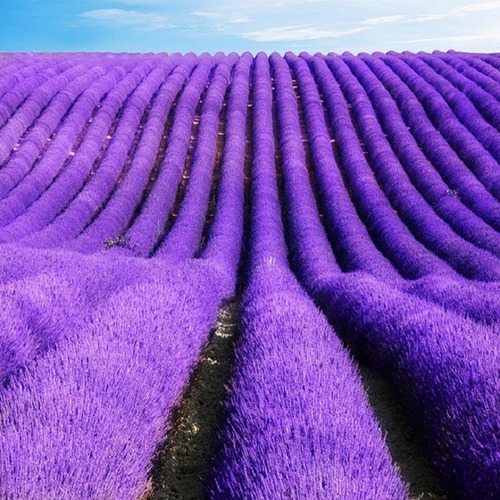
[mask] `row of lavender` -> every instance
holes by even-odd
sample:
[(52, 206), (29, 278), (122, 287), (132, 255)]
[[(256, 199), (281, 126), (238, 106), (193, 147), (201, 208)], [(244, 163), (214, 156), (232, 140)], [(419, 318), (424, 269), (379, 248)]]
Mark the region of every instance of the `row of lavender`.
[[(168, 432), (173, 411), (214, 325), (220, 304), (234, 296), (238, 281), (244, 285), (242, 330), (214, 449), (213, 466), (207, 479), (207, 495), (212, 498), (406, 498), (408, 494), (366, 398), (350, 352), (379, 370), (399, 391), (417, 432), (424, 436), (430, 458), (456, 498), (496, 498), (500, 493), (499, 355), (500, 197), (499, 143), (500, 59), (492, 55), (450, 54), (296, 55), (285, 56), (141, 54), (7, 55), (0, 58), (0, 191), (2, 327), (0, 369), (0, 497), (5, 498), (138, 498), (148, 494), (152, 459)], [(225, 117), (224, 143), (217, 152), (221, 116)], [(245, 224), (245, 198), (251, 211)], [(251, 188), (245, 197), (245, 178)]]

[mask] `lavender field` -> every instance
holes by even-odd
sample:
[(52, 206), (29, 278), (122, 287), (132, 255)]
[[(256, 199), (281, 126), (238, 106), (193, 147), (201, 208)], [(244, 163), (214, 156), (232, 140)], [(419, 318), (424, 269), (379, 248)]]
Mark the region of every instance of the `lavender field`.
[[(500, 54), (390, 52), (369, 54), (175, 54), (77, 53), (0, 54), (0, 499), (50, 500), (196, 498), (225, 499), (392, 499), (433, 498), (479, 500), (500, 499)], [(390, 446), (392, 431), (382, 424), (359, 367), (379, 376), (404, 415), (405, 430), (422, 448), (422, 458), (440, 484), (440, 491), (425, 491), (405, 473), (405, 459)], [(175, 437), (196, 410), (202, 416), (187, 434), (206, 433), (205, 467), (177, 467), (175, 475), (189, 477), (181, 492), (173, 486), (173, 470), (190, 448), (190, 440), (178, 445)], [(213, 409), (192, 405), (193, 383), (198, 393), (210, 391)], [(214, 344), (227, 339), (223, 361), (209, 353)], [(212, 365), (204, 382), (196, 378), (204, 365)]]

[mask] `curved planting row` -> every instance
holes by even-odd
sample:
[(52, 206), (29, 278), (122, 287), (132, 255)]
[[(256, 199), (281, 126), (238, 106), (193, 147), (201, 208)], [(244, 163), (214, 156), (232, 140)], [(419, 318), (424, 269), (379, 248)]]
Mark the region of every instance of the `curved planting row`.
[[(2, 374), (3, 378), (18, 372), (0, 392), (0, 439), (2, 451), (0, 462), (1, 497), (80, 498), (139, 498), (148, 491), (149, 474), (156, 449), (163, 439), (170, 420), (169, 416), (179, 401), (184, 387), (214, 324), (221, 301), (234, 292), (243, 228), (226, 234), (228, 240), (236, 238), (230, 246), (232, 251), (209, 244), (210, 254), (167, 270), (160, 259), (147, 261), (133, 259), (126, 268), (120, 261), (115, 267), (108, 257), (78, 257), (70, 251), (58, 260), (57, 253), (35, 252), (40, 258), (30, 263), (35, 275), (29, 276), (29, 268), (19, 271), (2, 290), (10, 317), (6, 323), (12, 333), (9, 346), (15, 366), (7, 366)], [(218, 228), (242, 226), (243, 199), (240, 195), (241, 210), (218, 205), (216, 218)], [(238, 123), (238, 114), (246, 110), (246, 103), (237, 95), (231, 99), (228, 121)], [(225, 175), (220, 181), (227, 193), (235, 192), (233, 177)], [(239, 70), (248, 75), (251, 60), (248, 56), (238, 62)], [(55, 283), (59, 276), (68, 274), (70, 279), (65, 288)], [(28, 443), (35, 435), (38, 444), (32, 448)], [(220, 267), (223, 257), (228, 259), (228, 268)], [(235, 160), (243, 167), (243, 155)], [(3, 256), (8, 256), (10, 247), (6, 245)], [(72, 471), (70, 480), (64, 479), (68, 471)], [(47, 293), (53, 296), (52, 301), (44, 298)], [(23, 432), (17, 432), (22, 419)], [(32, 477), (41, 477), (41, 481), (33, 482)], [(26, 285), (34, 292), (26, 293)], [(212, 266), (212, 259), (220, 265)], [(30, 453), (23, 455), (28, 446)]]
[[(155, 158), (163, 131), (164, 124), (174, 100), (195, 64), (195, 60), (188, 60), (187, 64), (177, 66), (168, 78), (155, 92), (153, 103), (149, 111), (135, 152), (127, 170), (121, 173), (121, 182), (112, 192), (108, 202), (82, 234), (69, 246), (83, 252), (103, 249), (103, 241), (121, 234), (139, 202), (151, 174), (150, 170)], [(126, 152), (130, 142), (120, 145), (121, 151)], [(130, 131), (135, 130), (132, 125)]]
[(138, 132), (137, 129), (150, 100), (175, 64), (175, 61), (166, 61), (166, 67), (161, 66), (153, 69), (134, 90), (133, 94), (128, 98), (126, 107), (121, 115), (109, 144), (104, 152), (94, 150), (94, 155), (98, 154), (98, 158), (90, 157), (87, 161), (87, 170), (97, 159), (99, 163), (92, 176), (87, 176), (87, 182), (63, 212), (40, 232), (27, 236), (28, 244), (39, 247), (53, 247), (78, 236), (99, 212), (114, 189), (126, 162), (129, 151)]
[[(403, 281), (373, 243), (350, 201), (331, 148), (327, 125), (323, 111), (319, 92), (308, 65), (303, 59), (292, 56), (286, 57), (298, 81), (305, 119), (309, 133), (314, 171), (318, 182), (318, 201), (324, 212), (325, 228), (343, 270), (348, 271), (362, 270), (387, 282), (393, 283), (415, 294), (484, 323), (498, 325), (499, 319), (498, 286), (493, 283), (482, 285), (473, 281), (465, 281), (459, 282), (455, 279), (428, 275), (423, 278), (409, 282)], [(327, 260), (323, 266), (335, 266)], [(310, 279), (313, 274), (309, 274), (302, 279)], [(327, 256), (324, 251), (321, 258), (325, 260)], [(298, 194), (294, 193), (290, 198), (297, 198)], [(297, 208), (299, 215), (302, 209)]]
[(100, 108), (93, 118), (89, 127), (75, 154), (67, 166), (45, 192), (21, 215), (4, 228), (3, 240), (16, 240), (25, 236), (29, 236), (35, 231), (42, 229), (56, 217), (79, 192), (92, 170), (93, 165), (101, 150), (101, 146), (114, 122), (117, 114), (127, 98), (135, 88), (145, 77), (151, 69), (152, 63), (147, 62), (133, 70), (120, 81), (109, 93), (104, 99)]
[(92, 84), (95, 79), (102, 75), (102, 68), (96, 67), (76, 79), (62, 92), (58, 93), (47, 107), (45, 111), (35, 124), (23, 138), (16, 152), (9, 161), (5, 163), (0, 173), (2, 182), (2, 197), (6, 196), (23, 178), (29, 172), (38, 156), (49, 146), (53, 135), (59, 129), (61, 119), (68, 111), (77, 97)]
[(323, 94), (333, 133), (339, 146), (340, 159), (351, 196), (374, 242), (404, 277), (415, 278), (434, 273), (449, 275), (455, 274), (448, 264), (426, 248), (422, 243), (415, 239), (408, 228), (403, 222), (377, 182), (362, 148), (355, 129), (352, 123), (347, 102), (339, 84), (323, 59), (314, 57), (311, 63), (317, 83)]
[[(243, 301), (242, 336), (236, 350), (236, 357), (217, 441), (217, 450), (207, 488), (211, 498), (407, 498), (405, 488), (391, 464), (390, 456), (366, 400), (359, 377), (349, 357), (323, 316), (298, 284), (286, 263), (286, 253), (273, 160), (274, 148), (272, 125), (272, 96), (269, 63), (265, 55), (259, 53), (255, 62), (253, 80), (253, 142), (254, 152), (250, 246), (251, 270)], [(278, 114), (285, 119), (286, 109)], [(279, 83), (275, 69), (274, 76), (278, 87)]]
[(179, 398), (216, 317), (220, 296), (217, 292), (217, 276), (206, 267), (190, 265), (172, 272), (160, 280), (149, 279), (151, 283), (132, 285), (116, 293), (88, 316), (84, 324), (73, 330), (70, 338), (33, 363), (0, 393), (0, 446), (2, 450), (0, 461), (0, 493), (3, 498), (138, 498), (146, 491), (149, 470), (156, 448), (163, 438), (169, 415)]
[[(410, 181), (385, 136), (366, 93), (340, 58), (331, 58), (328, 63), (346, 98), (351, 104), (352, 114), (361, 139), (364, 143), (370, 165), (385, 195), (399, 216), (411, 231), (415, 238), (422, 242), (427, 248), (447, 262), (461, 274), (472, 279), (489, 280), (498, 280), (499, 276), (498, 272), (500, 260), (459, 237), (448, 223), (440, 218)], [(478, 227), (474, 227), (468, 235), (472, 241)], [(459, 210), (454, 210), (452, 217), (457, 219), (461, 216)], [(498, 246), (492, 246), (498, 255)]]
[[(423, 78), (431, 71), (423, 62), (418, 60), (424, 67), (419, 66), (418, 73), (410, 66), (406, 64), (403, 58), (391, 55), (382, 57), (383, 61), (406, 83), (422, 103), (424, 108), (436, 127), (455, 150), (458, 155), (493, 195), (498, 199), (500, 195), (500, 183), (497, 165), (499, 158), (496, 153), (489, 150), (488, 146), (491, 142), (493, 148), (498, 142), (498, 132), (490, 128), (485, 132), (477, 131), (476, 123), (478, 119), (481, 124), (488, 125), (481, 119), (477, 111), (468, 100), (464, 101), (472, 106), (465, 117), (459, 106), (449, 107), (450, 103), (443, 98), (441, 92)], [(461, 122), (466, 120), (472, 131)], [(459, 97), (465, 97), (462, 93)]]
[[(290, 248), (294, 249), (304, 284), (326, 313), (333, 324), (353, 351), (381, 371), (399, 390), (417, 429), (425, 433), (427, 446), (434, 462), (457, 494), (466, 498), (494, 497), (498, 465), (496, 457), (500, 437), (496, 407), (499, 393), (496, 374), (499, 368), (498, 337), (493, 330), (407, 293), (364, 273), (341, 274), (332, 264), (326, 272), (317, 264), (326, 254), (320, 249), (326, 238), (321, 226), (314, 228), (308, 218), (310, 190), (304, 177), (305, 170), (290, 150), (290, 159), (283, 157), (285, 192), (289, 204), (298, 203), (289, 224), (291, 243)], [(296, 148), (300, 146), (301, 138), (296, 126), (295, 137)], [(288, 70), (285, 65), (282, 71), (286, 74)]]
[(500, 494), (500, 383), (500, 237), (499, 165), (500, 60), (496, 54), (449, 53), (287, 55), (215, 54), (7, 54), (0, 58), (0, 474), (0, 498), (146, 498), (152, 491), (152, 466), (165, 439), (225, 300), (241, 300), (241, 329), (213, 443), (211, 468), (204, 482), (207, 498), (408, 498), (408, 492), (363, 390), (355, 362), (367, 363), (388, 381), (404, 408), (451, 498), (497, 498)]
[[(345, 60), (353, 74), (359, 81), (370, 100), (363, 97), (368, 106), (370, 101), (381, 128), (381, 132), (385, 134), (389, 142), (404, 170), (430, 207), (458, 234), (464, 238), (498, 256), (499, 234), (478, 216), (461, 203), (459, 196), (450, 196), (450, 189), (421, 149), (416, 139), (407, 127), (405, 122), (389, 92), (370, 70), (362, 60), (350, 56)], [(394, 157), (389, 150), (388, 155)]]
[(125, 71), (121, 68), (110, 70), (87, 88), (74, 105), (58, 131), (56, 136), (45, 152), (43, 157), (34, 165), (32, 170), (21, 181), (0, 203), (1, 216), (0, 224), (6, 225), (26, 210), (51, 183), (72, 152), (72, 147), (83, 127), (91, 117), (93, 111), (100, 101), (117, 83), (124, 75)]
[(169, 141), (155, 181), (138, 215), (125, 235), (129, 248), (133, 250), (136, 255), (147, 256), (152, 253), (160, 238), (164, 233), (164, 227), (173, 208), (177, 191), (182, 175), (186, 157), (188, 150), (191, 131), (196, 110), (204, 89), (214, 67), (223, 57), (219, 54), (213, 58), (207, 57), (203, 58), (191, 77), (178, 101), (173, 122), (169, 134)]
[(158, 257), (167, 257), (173, 261), (179, 261), (194, 257), (199, 247), (208, 207), (212, 180), (214, 173), (219, 116), (222, 111), (225, 96), (231, 76), (233, 66), (237, 59), (237, 54), (232, 54), (219, 63), (212, 76), (209, 87), (203, 102), (199, 129), (189, 179), (175, 223), (156, 252)]
[(450, 193), (468, 206), (496, 230), (500, 229), (500, 215), (498, 202), (494, 197), (460, 159), (452, 147), (433, 125), (426, 113), (409, 87), (381, 61), (364, 55), (362, 58), (389, 92), (396, 103), (405, 122), (410, 129), (418, 144), (450, 189)]

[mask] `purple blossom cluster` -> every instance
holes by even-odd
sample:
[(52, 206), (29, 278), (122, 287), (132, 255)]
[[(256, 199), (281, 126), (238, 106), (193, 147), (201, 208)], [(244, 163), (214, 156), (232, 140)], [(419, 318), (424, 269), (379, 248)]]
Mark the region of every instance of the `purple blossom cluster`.
[(0, 491), (0, 499), (146, 499), (154, 488), (153, 467), (216, 322), (219, 310), (228, 299), (241, 301), (240, 332), (211, 448), (210, 468), (204, 478), (206, 498), (245, 498), (406, 499), (411, 488), (391, 453), (361, 381), (356, 363), (368, 364), (387, 381), (406, 412), (412, 429), (452, 498), (497, 499), (500, 494), (500, 55), (449, 53), (299, 54), (92, 54), (4, 54), (0, 60)]

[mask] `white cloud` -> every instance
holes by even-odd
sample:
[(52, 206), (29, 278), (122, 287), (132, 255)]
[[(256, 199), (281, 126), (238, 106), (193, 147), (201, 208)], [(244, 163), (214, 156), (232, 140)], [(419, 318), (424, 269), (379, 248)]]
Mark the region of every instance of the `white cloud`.
[(151, 30), (164, 29), (172, 26), (165, 14), (145, 13), (133, 10), (119, 9), (96, 9), (82, 13), (80, 17), (89, 22), (114, 27), (120, 27), (127, 26), (136, 28), (142, 30)]
[(312, 25), (297, 25), (293, 26), (288, 26), (269, 28), (257, 31), (245, 33), (242, 36), (247, 39), (259, 42), (294, 41), (337, 38), (353, 34), (367, 30), (367, 27), (360, 27), (342, 31), (323, 30), (312, 27)]
[(251, 21), (251, 18), (248, 16), (237, 16), (230, 19), (231, 24), (232, 23), (238, 24), (242, 23), (246, 23)]
[(371, 18), (361, 21), (359, 24), (366, 26), (375, 27), (380, 25), (406, 23), (416, 23), (440, 21), (456, 17), (464, 17), (471, 13), (491, 11), (491, 10), (500, 9), (500, 1), (493, 2), (467, 5), (453, 9), (448, 13), (436, 14), (424, 14), (413, 17), (409, 17), (405, 15), (395, 15)]
[(200, 11), (194, 11), (196, 12), (191, 12), (192, 15), (209, 19), (218, 19), (222, 17), (222, 15), (217, 13), (212, 12)]
[(328, 0), (276, 0), (273, 2), (269, 2), (268, 0), (264, 0), (264, 2), (262, 3), (270, 4), (277, 7), (281, 7), (291, 5), (309, 4), (312, 3), (322, 3)]
[(484, 3), (476, 4), (472, 4), (461, 7), (456, 8), (452, 10), (452, 14), (466, 14), (478, 12), (485, 12), (497, 9), (500, 9), (500, 1), (493, 2)]
[(452, 17), (452, 14), (423, 14), (425, 15), (420, 15), (413, 18), (409, 19), (409, 22), (420, 22), (437, 21), (445, 19)]
[(401, 15), (390, 15), (392, 16), (387, 16), (371, 18), (361, 21), (360, 25), (361, 24), (368, 26), (373, 26), (385, 24), (391, 24), (395, 22), (399, 22), (405, 20), (407, 16)]
[(493, 33), (491, 34), (463, 35), (442, 37), (430, 38), (425, 38), (406, 40), (400, 40), (392, 43), (399, 44), (422, 43), (426, 43), (446, 41), (452, 42), (473, 41), (500, 41), (500, 33)]
[(359, 22), (360, 25), (365, 26), (372, 28), (376, 28), (380, 26), (396, 24), (408, 24), (420, 22), (438, 21), (452, 17), (459, 14), (425, 14), (414, 17), (409, 17), (405, 15), (395, 15), (371, 18), (369, 18)]

